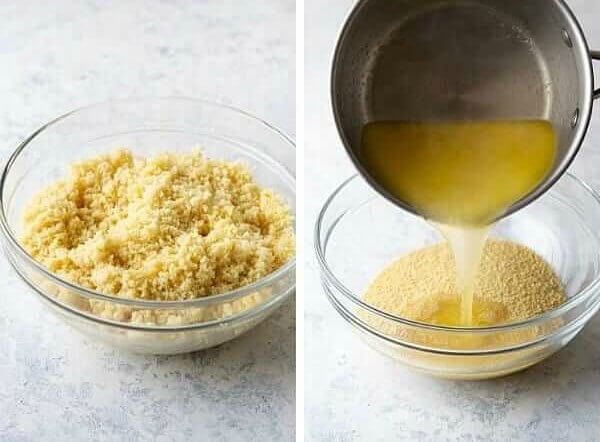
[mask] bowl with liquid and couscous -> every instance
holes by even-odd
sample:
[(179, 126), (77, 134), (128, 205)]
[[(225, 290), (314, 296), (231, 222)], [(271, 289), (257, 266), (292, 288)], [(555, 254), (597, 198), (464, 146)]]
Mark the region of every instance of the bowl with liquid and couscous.
[(549, 192), (523, 209), (497, 222), (491, 229), (474, 286), (471, 324), (465, 324), (461, 315), (461, 299), (456, 278), (456, 265), (446, 240), (434, 226), (423, 218), (402, 210), (383, 198), (358, 176), (347, 179), (326, 201), (318, 218), (315, 231), (315, 249), (325, 292), (337, 312), (369, 345), (414, 369), (436, 376), (457, 379), (481, 379), (497, 377), (524, 369), (546, 358), (567, 344), (600, 307), (600, 235), (596, 227), (600, 222), (600, 196), (576, 176), (565, 174)]

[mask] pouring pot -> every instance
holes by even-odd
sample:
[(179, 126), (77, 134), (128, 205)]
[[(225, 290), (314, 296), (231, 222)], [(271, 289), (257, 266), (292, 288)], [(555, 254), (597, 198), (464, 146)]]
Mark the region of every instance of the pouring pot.
[(588, 128), (594, 99), (600, 96), (600, 90), (594, 91), (594, 80), (591, 60), (600, 58), (600, 52), (590, 51), (580, 26), (565, 2), (559, 0), (360, 0), (351, 12), (341, 32), (334, 55), (331, 78), (332, 105), (336, 124), (345, 148), (360, 172), (375, 189), (399, 206), (417, 214), (414, 208), (390, 194), (368, 174), (362, 164), (359, 150), (362, 127), (368, 122), (385, 120), (416, 121), (502, 120), (541, 119), (552, 123), (557, 135), (557, 155), (552, 170), (538, 187), (510, 207), (505, 216), (528, 204), (549, 189), (566, 170), (578, 151)]

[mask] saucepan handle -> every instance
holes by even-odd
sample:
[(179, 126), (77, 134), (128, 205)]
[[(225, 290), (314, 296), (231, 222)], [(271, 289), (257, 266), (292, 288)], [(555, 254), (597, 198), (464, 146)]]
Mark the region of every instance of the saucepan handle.
[[(590, 51), (591, 60), (593, 60), (600, 61), (600, 51), (594, 50)], [(593, 98), (594, 100), (600, 98), (600, 89), (596, 89), (593, 93)]]

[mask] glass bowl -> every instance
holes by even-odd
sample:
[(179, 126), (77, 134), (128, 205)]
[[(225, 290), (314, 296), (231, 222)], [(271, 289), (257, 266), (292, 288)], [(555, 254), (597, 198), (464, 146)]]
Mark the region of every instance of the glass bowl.
[(162, 302), (118, 298), (75, 285), (50, 272), (30, 257), (17, 241), (24, 207), (36, 193), (49, 184), (67, 174), (67, 165), (80, 160), (91, 158), (119, 147), (128, 147), (136, 156), (149, 156), (164, 152), (187, 152), (200, 146), (209, 157), (244, 162), (259, 184), (274, 189), (295, 212), (295, 150), (293, 142), (278, 130), (251, 115), (233, 108), (205, 101), (175, 98), (112, 101), (80, 109), (58, 118), (39, 129), (20, 145), (8, 160), (0, 179), (2, 245), (9, 262), (24, 282), (54, 312), (75, 328), (90, 336), (138, 353), (159, 354), (183, 353), (215, 346), (248, 331), (270, 315), (293, 292), (295, 285), (295, 259), (291, 260), (274, 272), (253, 284), (233, 291), (195, 300)]
[(565, 174), (549, 192), (525, 208), (502, 220), (494, 227), (491, 237), (511, 240), (529, 247), (538, 253), (552, 266), (563, 282), (569, 300), (558, 308), (532, 319), (484, 328), (464, 328), (437, 326), (413, 321), (384, 312), (363, 301), (362, 297), (373, 278), (386, 266), (399, 257), (419, 248), (441, 241), (441, 236), (424, 220), (398, 208), (379, 196), (358, 175), (348, 179), (327, 200), (317, 220), (315, 232), (315, 245), (323, 288), (335, 309), (369, 345), (416, 370), (440, 377), (471, 380), (498, 377), (524, 369), (546, 358), (567, 344), (598, 309), (600, 300), (600, 203), (599, 196), (584, 183), (573, 175)]

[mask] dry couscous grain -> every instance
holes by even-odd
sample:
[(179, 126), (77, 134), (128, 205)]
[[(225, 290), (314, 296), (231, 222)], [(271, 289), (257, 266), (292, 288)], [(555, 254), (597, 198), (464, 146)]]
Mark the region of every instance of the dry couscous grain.
[[(541, 314), (562, 304), (566, 298), (561, 281), (544, 259), (527, 247), (513, 242), (501, 240), (489, 240), (485, 247), (475, 286), (474, 316), (481, 325), (489, 325), (527, 319)], [(457, 316), (461, 301), (456, 286), (456, 271), (453, 255), (447, 243), (441, 243), (415, 251), (401, 258), (383, 270), (370, 285), (364, 297), (365, 301), (380, 309), (398, 316), (423, 322), (432, 322), (432, 318), (439, 316), (439, 309), (455, 307)]]
[[(565, 324), (561, 316), (520, 327), (509, 327), (492, 332), (468, 333), (463, 331), (437, 330), (412, 326), (365, 311), (359, 311), (358, 317), (379, 334), (407, 345), (387, 345), (387, 341), (378, 338), (371, 341), (388, 354), (408, 364), (444, 377), (463, 379), (483, 379), (502, 375), (531, 365), (554, 351), (552, 341), (532, 347), (531, 343), (552, 335)], [(532, 250), (515, 242), (500, 240), (489, 240), (486, 245), (476, 283), (474, 305), (474, 321), (479, 325), (495, 325), (528, 319), (560, 306), (567, 299), (562, 283), (549, 264)], [(435, 323), (440, 317), (440, 309), (454, 309), (450, 317), (459, 316), (460, 298), (456, 288), (456, 271), (452, 252), (447, 243), (440, 243), (413, 252), (392, 263), (376, 276), (363, 298), (368, 304), (393, 315), (425, 323)], [(425, 351), (413, 350), (419, 347), (441, 351), (459, 351), (451, 357)], [(521, 350), (503, 352), (522, 345)], [(478, 355), (462, 353), (475, 351)], [(456, 325), (441, 322), (437, 325)], [(485, 356), (482, 351), (491, 351)]]

